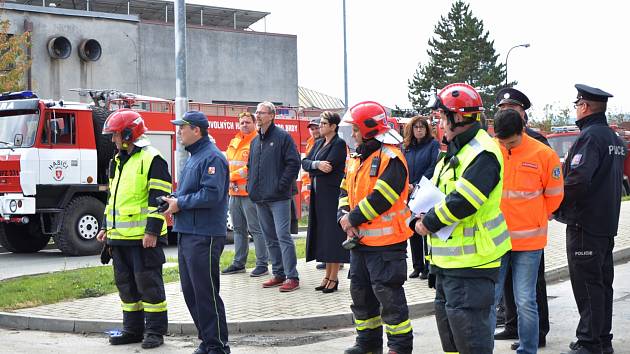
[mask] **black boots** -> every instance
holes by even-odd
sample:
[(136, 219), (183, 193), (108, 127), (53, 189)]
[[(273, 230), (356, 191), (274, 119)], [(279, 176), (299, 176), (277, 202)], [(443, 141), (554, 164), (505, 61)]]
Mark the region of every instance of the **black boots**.
[(162, 335), (152, 334), (147, 334), (145, 337), (141, 334), (134, 334), (127, 332), (123, 332), (119, 335), (113, 335), (109, 337), (109, 341), (111, 345), (122, 345), (142, 342), (141, 348), (146, 349), (150, 349), (158, 347), (163, 344), (164, 340)]
[(144, 349), (149, 349), (156, 348), (163, 344), (164, 342), (163, 337), (162, 335), (152, 334), (147, 334), (144, 339), (141, 346)]
[(143, 335), (141, 334), (134, 334), (127, 332), (123, 332), (119, 335), (113, 335), (109, 337), (109, 341), (111, 345), (122, 345), (134, 343), (138, 343), (143, 341)]
[(366, 349), (362, 347), (355, 343), (355, 345), (351, 347), (346, 349), (343, 354), (381, 354), (384, 352), (383, 351), (382, 347), (370, 349)]

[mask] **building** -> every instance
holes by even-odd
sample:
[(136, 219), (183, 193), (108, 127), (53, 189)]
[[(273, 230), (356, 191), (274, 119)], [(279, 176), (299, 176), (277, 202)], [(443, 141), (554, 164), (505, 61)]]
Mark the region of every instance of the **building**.
[[(31, 32), (32, 45), (30, 51), (32, 65), (26, 79), (28, 88), (34, 90), (42, 97), (77, 101), (89, 99), (68, 90), (74, 88), (111, 89), (164, 98), (175, 98), (174, 6), (172, 1), (150, 0), (8, 0), (0, 4), (0, 17), (10, 19), (10, 33)], [(283, 105), (298, 106), (297, 39), (295, 35), (277, 34), (248, 30), (251, 25), (265, 18), (269, 13), (255, 11), (186, 4), (187, 40), (187, 86), (189, 99), (204, 102), (254, 104), (265, 99)]]

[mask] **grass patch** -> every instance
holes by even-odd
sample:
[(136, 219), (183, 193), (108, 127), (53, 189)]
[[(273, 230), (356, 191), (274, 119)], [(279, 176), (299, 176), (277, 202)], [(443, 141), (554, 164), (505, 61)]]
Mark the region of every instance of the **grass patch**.
[(622, 199), (622, 201), (628, 201), (630, 200), (630, 196), (623, 196)]
[(298, 220), (298, 226), (301, 227), (307, 227), (308, 225), (308, 216), (307, 214), (303, 216)]
[[(32, 307), (59, 302), (67, 300), (101, 296), (117, 292), (113, 276), (113, 269), (111, 265), (76, 269), (37, 275), (25, 276), (0, 281), (0, 310), (4, 311)], [(178, 266), (163, 268), (164, 279), (165, 283), (179, 281)], [(231, 264), (235, 251), (227, 250), (222, 253), (220, 264), (221, 270)], [(305, 258), (305, 238), (295, 239), (297, 258)], [(255, 252), (250, 249), (246, 267), (251, 268), (255, 266)], [(176, 257), (168, 257), (168, 262), (177, 262)]]

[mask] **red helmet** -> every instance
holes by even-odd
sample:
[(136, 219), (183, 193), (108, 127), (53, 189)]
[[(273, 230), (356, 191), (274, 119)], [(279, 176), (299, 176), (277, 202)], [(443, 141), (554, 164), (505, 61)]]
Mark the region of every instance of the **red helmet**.
[(482, 112), (484, 109), (481, 97), (477, 91), (470, 85), (463, 83), (457, 83), (453, 84), (450, 84), (443, 88), (437, 95), (442, 104), (440, 108), (457, 113), (475, 113)]
[(140, 114), (138, 112), (128, 109), (119, 109), (110, 114), (104, 124), (102, 131), (103, 134), (112, 134), (117, 132), (121, 132), (122, 140), (127, 141), (134, 142), (147, 131), (144, 121)]
[(381, 105), (372, 101), (365, 101), (355, 105), (351, 108), (348, 111), (344, 117), (344, 122), (345, 122), (357, 125), (362, 137), (366, 139), (370, 139), (389, 130), (390, 128), (388, 124), (385, 108)]

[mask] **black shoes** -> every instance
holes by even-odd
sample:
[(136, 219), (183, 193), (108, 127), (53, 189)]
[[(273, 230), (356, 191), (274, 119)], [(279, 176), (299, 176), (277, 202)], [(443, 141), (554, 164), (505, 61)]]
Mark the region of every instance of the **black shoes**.
[(127, 332), (123, 332), (119, 335), (113, 335), (109, 337), (109, 343), (112, 345), (122, 345), (135, 343), (139, 343), (143, 341), (143, 335), (141, 334), (134, 334)]
[(343, 354), (381, 354), (384, 352), (383, 351), (382, 347), (370, 349), (366, 349), (355, 343), (355, 345), (351, 347), (346, 349)]
[(316, 287), (315, 288), (316, 291), (321, 291), (325, 289), (329, 281), (329, 279), (328, 278), (324, 278), (324, 281), (321, 283), (324, 284)]
[(423, 280), (428, 279), (429, 273), (427, 271), (423, 271), (422, 273), (421, 271), (419, 278)]
[(502, 331), (495, 334), (494, 335), (494, 339), (497, 340), (501, 340), (518, 339), (518, 333), (516, 332), (505, 330)]
[(160, 346), (164, 343), (163, 337), (162, 335), (152, 334), (147, 334), (142, 342), (141, 347), (144, 349), (149, 349), (156, 348)]
[[(546, 346), (546, 339), (541, 337), (539, 337), (538, 349)], [(517, 350), (520, 345), (520, 343), (519, 342), (515, 342), (511, 344), (511, 349), (513, 350)]]
[(231, 264), (231, 265), (221, 271), (221, 274), (227, 275), (230, 274), (243, 273), (246, 271), (244, 266), (242, 267), (238, 267), (233, 264)]
[(409, 278), (418, 278), (420, 274), (420, 271), (418, 269), (414, 269), (412, 272), (412, 273), (409, 274)]
[[(570, 354), (590, 354), (591, 352), (577, 342), (571, 342), (568, 347), (572, 350), (567, 353)], [(611, 344), (607, 345), (603, 345), (602, 348), (602, 354), (614, 354), (614, 350)]]
[(202, 344), (198, 345), (200, 346), (191, 354), (208, 354), (208, 351), (202, 347)]
[[(329, 280), (325, 288), (323, 290), (322, 288), (322, 293), (332, 293), (338, 290), (338, 286), (339, 282), (338, 280)], [(332, 288), (328, 285), (332, 283), (334, 283), (334, 285)]]

